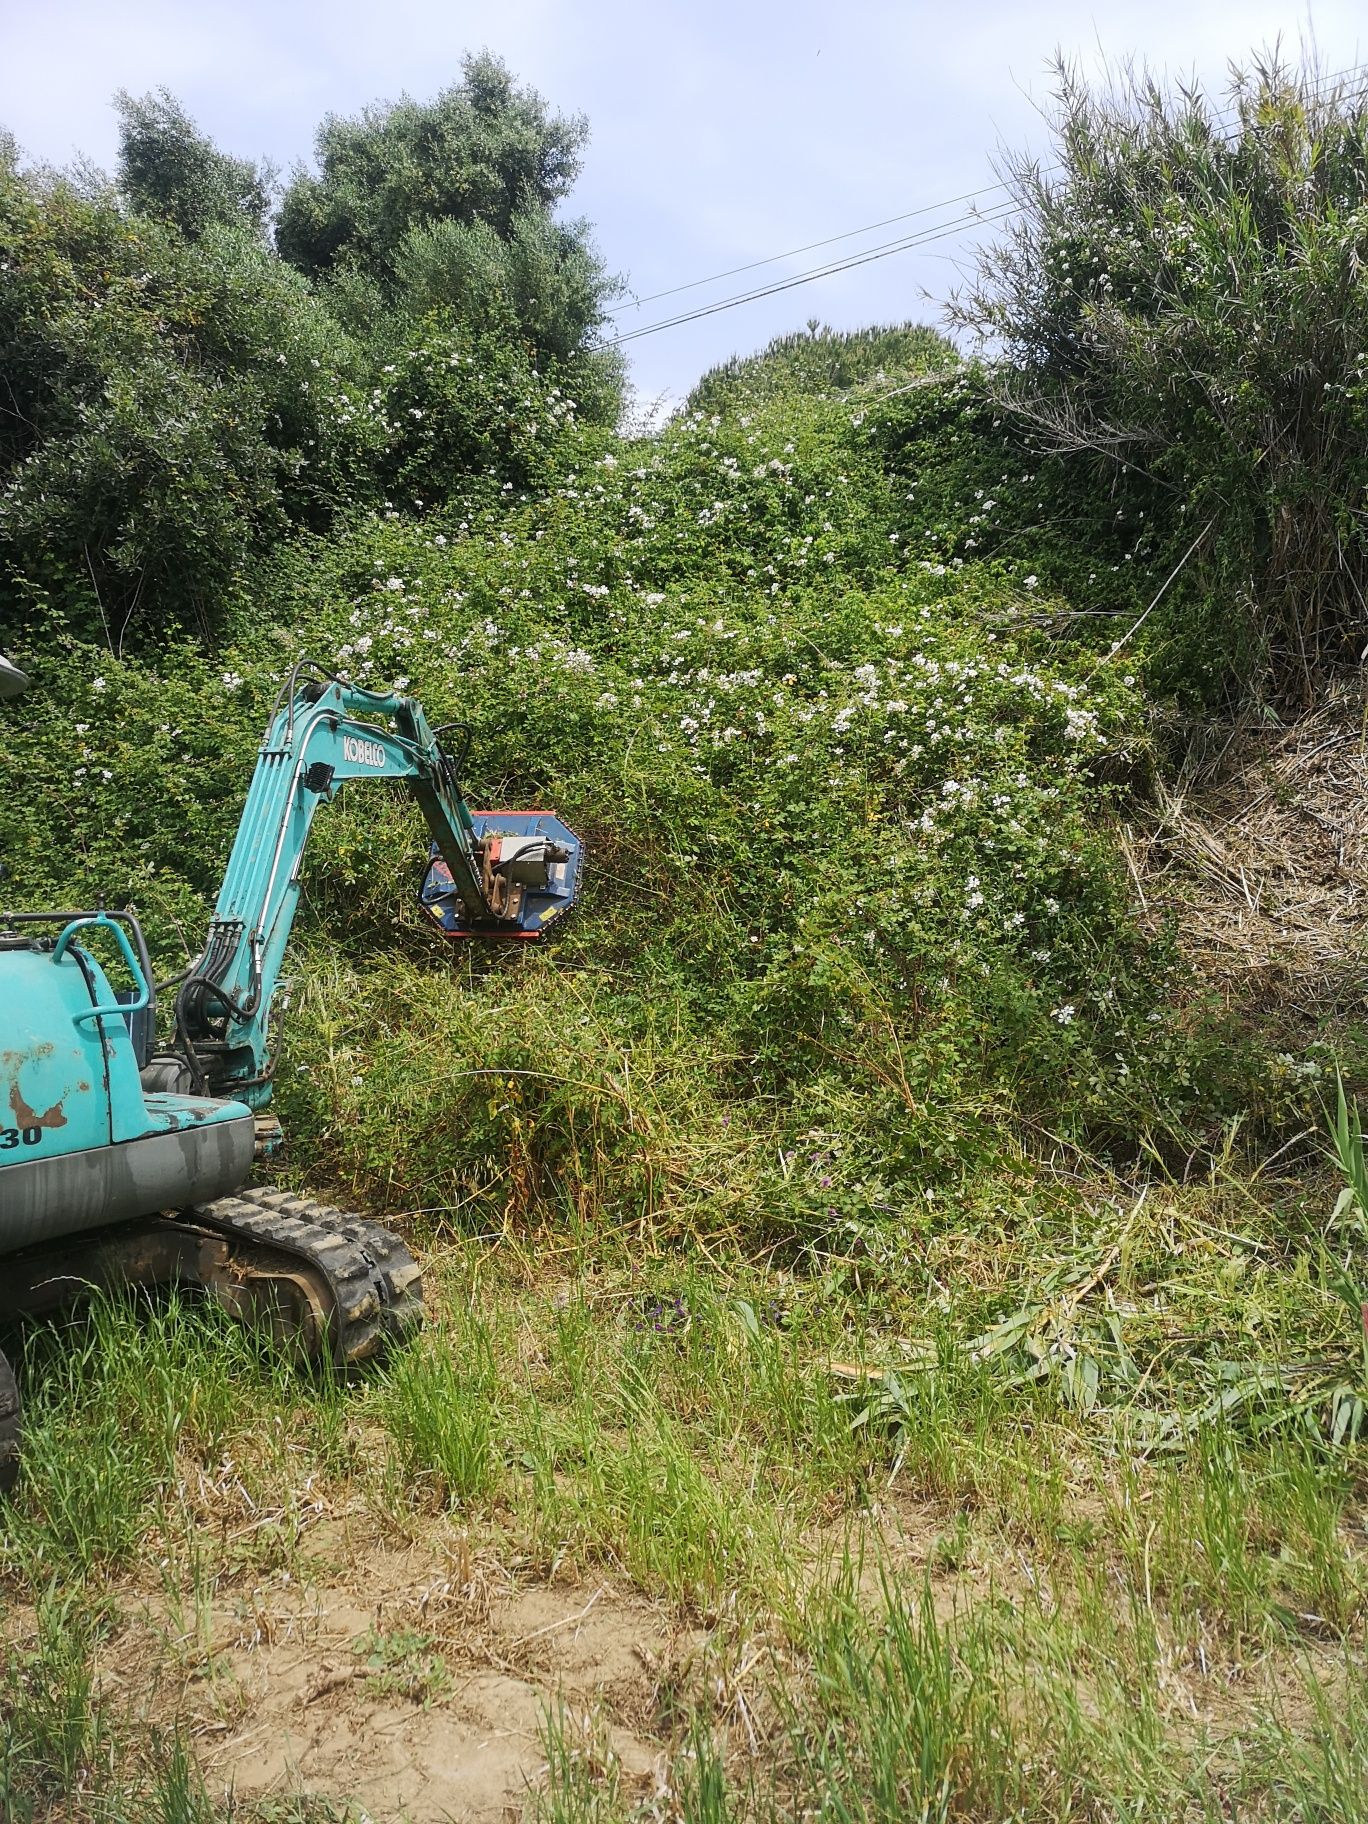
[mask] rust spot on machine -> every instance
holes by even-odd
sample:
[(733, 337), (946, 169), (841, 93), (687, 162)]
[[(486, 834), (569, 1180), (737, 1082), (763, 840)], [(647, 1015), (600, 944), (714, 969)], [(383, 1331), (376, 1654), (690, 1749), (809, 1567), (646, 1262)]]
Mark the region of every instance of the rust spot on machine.
[(9, 1094), (9, 1103), (17, 1125), (22, 1128), (57, 1129), (67, 1125), (67, 1117), (64, 1110), (64, 1097), (43, 1113), (33, 1110), (25, 1099), (16, 1080), (11, 1086)]

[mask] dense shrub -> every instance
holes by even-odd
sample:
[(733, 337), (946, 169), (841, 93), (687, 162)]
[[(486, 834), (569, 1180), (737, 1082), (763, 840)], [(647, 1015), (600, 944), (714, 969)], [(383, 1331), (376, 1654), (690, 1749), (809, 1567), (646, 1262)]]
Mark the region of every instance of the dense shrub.
[(730, 1221), (809, 1240), (863, 1232), (891, 1209), (934, 1213), (924, 1194), (1043, 1133), (1117, 1151), (1199, 1134), (1237, 1104), (1278, 1120), (1250, 1049), (1208, 1012), (1167, 942), (1139, 930), (1106, 812), (1145, 738), (1134, 678), (1053, 632), (1039, 582), (975, 560), (922, 557), (908, 468), (890, 485), (885, 445), (857, 406), (799, 399), (733, 418), (691, 416), (637, 445), (564, 429), (572, 459), (548, 492), (488, 494), (414, 518), (386, 508), (343, 536), (294, 546), (275, 580), (271, 626), (244, 612), (218, 665), (170, 654), (164, 704), (158, 669), (79, 649), (31, 654), (39, 686), (15, 754), (33, 793), (0, 809), (0, 838), (30, 893), (69, 893), (72, 874), (148, 908), (168, 966), (194, 941), (231, 835), (257, 723), (290, 656), (308, 650), (358, 679), (412, 690), (435, 718), (470, 722), (472, 802), (554, 805), (587, 839), (590, 860), (584, 904), (548, 954), (444, 953), (412, 904), (426, 837), (407, 799), (355, 786), (316, 823), (288, 1012), (280, 1103), (312, 1170), (374, 1207), (463, 1207), (480, 1219), (562, 1210), (606, 1220)]
[(21, 169), (15, 145), (0, 134), (0, 350), (8, 402), (0, 423), (0, 602), (10, 638), (23, 626), (61, 626), (119, 652), (190, 632), (212, 646), (232, 606), (250, 596), (249, 580), (296, 530), (325, 531), (357, 509), (427, 506), (482, 490), (546, 486), (566, 422), (615, 422), (622, 401), (622, 359), (597, 339), (610, 281), (583, 225), (551, 215), (576, 175), (585, 123), (559, 117), (488, 57), (467, 60), (462, 81), (426, 106), (409, 101), (322, 129), (319, 175), (295, 174), (279, 228), (285, 260), (265, 240), (271, 171), (218, 150), (166, 91), (136, 100), (121, 93), (118, 179)]
[(755, 354), (734, 357), (706, 372), (688, 395), (685, 411), (734, 412), (779, 399), (846, 393), (865, 383), (885, 392), (924, 375), (947, 372), (959, 364), (954, 346), (935, 330), (918, 323), (872, 327), (853, 331), (836, 331), (813, 319), (805, 331), (780, 335)]
[(377, 470), (388, 494), (409, 511), (450, 503), (454, 496), (466, 500), (550, 486), (569, 457), (567, 434), (577, 422), (577, 401), (533, 366), (519, 344), (472, 333), (448, 312), (416, 325), (381, 366), (372, 398), (388, 436)]
[[(1169, 933), (1137, 918), (1112, 818), (1151, 758), (1144, 681), (1168, 672), (1201, 689), (1228, 663), (1230, 578), (1251, 575), (1274, 501), (1289, 511), (1312, 458), (1272, 439), (1221, 539), (1191, 533), (1236, 484), (1274, 384), (1270, 368), (1218, 410), (1216, 238), (1164, 291), (1102, 178), (1185, 247), (1229, 172), (1215, 138), (1169, 204), (1135, 135), (1083, 104), (1074, 177), (1035, 187), (1019, 240), (999, 252), (974, 306), (1013, 348), (1019, 385), (916, 327), (789, 337), (705, 377), (693, 408), (641, 440), (610, 431), (620, 370), (593, 345), (605, 281), (584, 236), (549, 215), (580, 142), (497, 72), (470, 67), (459, 92), (327, 127), (320, 176), (295, 182), (289, 232), (317, 234), (296, 272), (217, 206), (181, 221), (188, 199), (234, 185), (175, 120), (159, 121), (201, 175), (136, 215), (111, 190), (2, 170), (0, 342), (23, 412), (0, 423), (0, 524), (9, 640), (36, 687), (7, 718), (0, 847), (22, 898), (131, 900), (146, 914), (159, 964), (174, 970), (196, 949), (231, 841), (262, 720), (291, 661), (307, 652), (360, 682), (414, 692), (436, 720), (470, 724), (472, 802), (555, 806), (587, 839), (584, 904), (551, 951), (444, 952), (412, 902), (426, 834), (404, 795), (351, 785), (316, 825), (284, 1016), (279, 1101), (311, 1173), (371, 1207), (628, 1222), (647, 1216), (867, 1251), (887, 1214), (932, 1228), (949, 1186), (1045, 1147), (1191, 1151), (1237, 1112), (1251, 1134), (1282, 1126), (1310, 1080), (1206, 1002)], [(1209, 336), (1207, 377), (1162, 385), (1159, 344), (1182, 351), (1194, 322)], [(1353, 623), (1318, 583), (1306, 667)], [(465, 202), (419, 184), (413, 149), (470, 181)], [(1270, 605), (1291, 574), (1267, 567), (1249, 601), (1276, 660)], [(1299, 273), (1311, 243), (1244, 239), (1246, 291), (1276, 242)], [(1355, 422), (1349, 391), (1306, 407), (1326, 437)], [(1316, 471), (1331, 503), (1357, 460), (1338, 445)], [(1148, 612), (1166, 567), (1190, 545), (1181, 587)], [(546, 154), (543, 188), (513, 192), (520, 159)], [(1271, 157), (1251, 116), (1242, 127), (1256, 178)], [(1355, 506), (1344, 521), (1343, 576), (1357, 563)], [(1152, 98), (1152, 135), (1181, 124), (1167, 102)], [(1107, 448), (1117, 400), (1138, 432)], [(1033, 342), (1028, 303), (1056, 326)]]
[(27, 173), (0, 159), (0, 351), (11, 407), (0, 418), (0, 581), (12, 623), (25, 603), (119, 649), (129, 637), (148, 639), (169, 626), (212, 634), (249, 567), (294, 524), (323, 526), (367, 481), (381, 437), (368, 396), (356, 378), (357, 350), (304, 283), (242, 228), (210, 226), (191, 244), (170, 223), (124, 214), (112, 192)]
[(1180, 596), (1198, 651), (1218, 639), (1225, 673), (1305, 700), (1321, 664), (1359, 657), (1367, 630), (1368, 520), (1364, 513), (1368, 412), (1362, 349), (1368, 333), (1368, 297), (1360, 278), (1368, 231), (1368, 102), (1361, 87), (1268, 61), (1233, 77), (1225, 108), (1197, 87), (1166, 88), (1131, 68), (1104, 90), (1060, 65), (1052, 159), (1008, 159), (1004, 175), (1020, 211), (959, 303), (959, 316), (997, 345), (1000, 400), (1030, 432), (1083, 468), (1102, 468), (1132, 512), (1159, 516), (1170, 561), (1189, 553), (1191, 585)]

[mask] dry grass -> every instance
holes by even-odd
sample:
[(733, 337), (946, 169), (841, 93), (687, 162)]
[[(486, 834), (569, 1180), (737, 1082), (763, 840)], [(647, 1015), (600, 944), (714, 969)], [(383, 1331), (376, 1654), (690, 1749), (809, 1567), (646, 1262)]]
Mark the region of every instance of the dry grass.
[(1329, 689), (1317, 709), (1290, 725), (1252, 716), (1200, 733), (1172, 785), (1155, 778), (1153, 817), (1127, 825), (1122, 833), (1138, 897), (1150, 920), (1176, 917), (1180, 944), (1202, 974), (1235, 1007), (1282, 1013), (1303, 1030), (1333, 1015), (1359, 1009), (1368, 939), (1368, 692), (1355, 680)]

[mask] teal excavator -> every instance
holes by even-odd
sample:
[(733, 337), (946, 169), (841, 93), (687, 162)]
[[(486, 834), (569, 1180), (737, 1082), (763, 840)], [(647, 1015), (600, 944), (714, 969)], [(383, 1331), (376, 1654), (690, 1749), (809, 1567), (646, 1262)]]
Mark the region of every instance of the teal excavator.
[[(204, 948), (174, 986), (173, 1017), (158, 1034), (158, 999), (145, 938), (131, 908), (0, 913), (0, 1319), (56, 1308), (93, 1289), (178, 1282), (201, 1288), (240, 1320), (264, 1327), (282, 1347), (346, 1365), (367, 1360), (410, 1333), (422, 1319), (421, 1269), (399, 1237), (378, 1224), (256, 1183), (255, 1173), (280, 1147), (280, 1126), (269, 1111), (276, 1058), (270, 1016), (300, 892), (300, 867), (314, 813), (349, 780), (402, 780), (418, 801), (432, 838), (418, 903), (443, 938), (538, 940), (572, 906), (578, 892), (583, 846), (562, 822), (545, 811), (471, 813), (458, 782), (470, 731), (457, 724), (434, 728), (411, 696), (361, 689), (302, 659), (283, 683), (264, 736)], [(11, 1368), (0, 1354), (0, 1485), (14, 1480), (19, 1452), (19, 1396)], [(0, 657), (0, 697), (16, 696), (28, 680)], [(125, 984), (116, 992), (97, 951)]]

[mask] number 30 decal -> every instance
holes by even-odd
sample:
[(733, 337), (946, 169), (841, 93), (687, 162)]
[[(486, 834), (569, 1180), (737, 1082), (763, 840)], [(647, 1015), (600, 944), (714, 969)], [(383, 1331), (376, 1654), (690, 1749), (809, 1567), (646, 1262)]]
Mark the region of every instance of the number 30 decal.
[(37, 1126), (29, 1126), (21, 1130), (13, 1128), (0, 1129), (0, 1150), (11, 1150), (22, 1144), (26, 1146), (36, 1146), (41, 1143), (43, 1130)]

